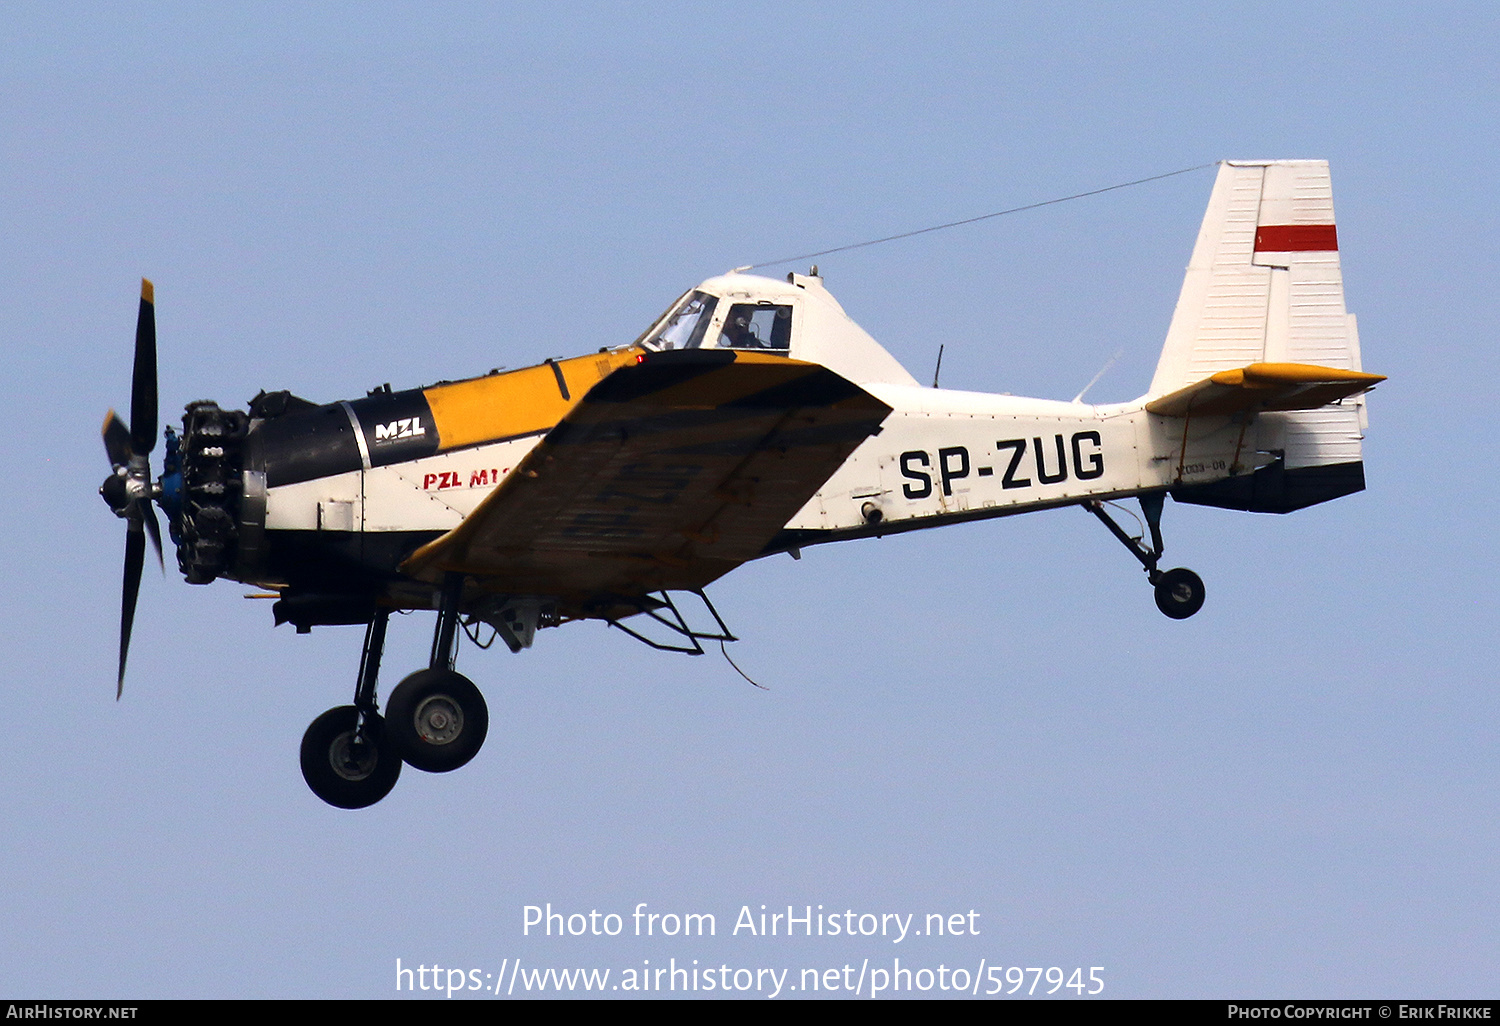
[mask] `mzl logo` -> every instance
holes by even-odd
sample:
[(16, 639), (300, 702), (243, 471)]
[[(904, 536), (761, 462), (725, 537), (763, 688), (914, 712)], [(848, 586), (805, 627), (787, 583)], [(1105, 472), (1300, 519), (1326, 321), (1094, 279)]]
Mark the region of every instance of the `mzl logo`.
[(397, 419), (387, 424), (376, 424), (375, 429), (375, 443), (380, 443), (425, 436), (425, 428), (420, 417)]

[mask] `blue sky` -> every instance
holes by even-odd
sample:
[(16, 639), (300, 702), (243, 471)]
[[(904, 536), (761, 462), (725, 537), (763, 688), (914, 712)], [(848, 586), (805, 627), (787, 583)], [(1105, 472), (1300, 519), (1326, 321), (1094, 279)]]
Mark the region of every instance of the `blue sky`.
[[(0, 757), (0, 993), (15, 996), (393, 997), (396, 962), (498, 972), (502, 962), (623, 969), (673, 960), (738, 967), (951, 966), (1105, 966), (1106, 996), (1494, 996), (1498, 940), (1493, 443), (1484, 395), (1496, 368), (1496, 57), (1500, 17), (1491, 5), (952, 5), (522, 6), (518, 4), (8, 5), (0, 17), (0, 268), (7, 283), (4, 401), (8, 421), (3, 691), (15, 724)], [(1391, 377), (1371, 398), (1366, 493), (1282, 518), (1168, 505), (1166, 560), (1204, 575), (1208, 605), (1182, 624), (1159, 616), (1134, 561), (1089, 516), (1070, 510), (817, 549), (747, 565), (712, 589), (758, 692), (721, 661), (655, 654), (595, 624), (548, 631), (522, 656), (464, 648), (458, 665), (486, 691), (493, 723), (485, 752), (458, 774), (407, 774), (386, 802), (356, 815), (326, 808), (302, 784), (296, 749), (308, 721), (351, 696), (361, 632), (337, 627), (298, 638), (227, 581), (202, 589), (146, 573), (124, 701), (112, 695), (123, 530), (93, 494), (107, 467), (96, 430), (106, 408), (127, 405), (137, 279), (156, 282), (163, 419), (200, 397), (239, 406), (264, 387), (329, 401), (629, 342), (683, 288), (730, 267), (940, 223), (1224, 158), (1321, 157), (1331, 160), (1346, 288), (1369, 369)], [(1213, 177), (1209, 171), (819, 261), (830, 290), (921, 380), (943, 344), (945, 385), (1069, 399), (1122, 347), (1091, 399), (1130, 399), (1149, 381)], [(737, 912), (760, 904), (904, 914), (979, 912), (979, 936), (876, 939), (732, 936)], [(713, 939), (523, 937), (523, 907), (715, 913)], [(385, 684), (426, 661), (430, 615), (393, 622)]]

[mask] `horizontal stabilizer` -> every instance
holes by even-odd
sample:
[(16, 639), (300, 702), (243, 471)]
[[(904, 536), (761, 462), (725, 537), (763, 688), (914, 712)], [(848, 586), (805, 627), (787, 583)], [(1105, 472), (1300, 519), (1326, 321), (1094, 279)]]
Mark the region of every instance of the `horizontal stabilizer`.
[(1362, 393), (1385, 380), (1385, 376), (1343, 369), (1296, 363), (1271, 363), (1259, 362), (1242, 368), (1220, 371), (1198, 382), (1148, 402), (1145, 408), (1152, 413), (1173, 417), (1225, 415), (1241, 412), (1313, 410)]

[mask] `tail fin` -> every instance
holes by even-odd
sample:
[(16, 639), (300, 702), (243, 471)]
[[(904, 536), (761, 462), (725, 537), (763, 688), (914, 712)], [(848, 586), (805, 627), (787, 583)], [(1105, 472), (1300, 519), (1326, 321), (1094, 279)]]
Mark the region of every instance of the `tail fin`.
[[(1329, 171), (1327, 161), (1265, 161), (1222, 163), (1148, 396), (1155, 399), (1194, 384), (1216, 373), (1259, 363), (1300, 363), (1353, 371), (1362, 370), (1355, 319), (1345, 309)], [(1286, 470), (1359, 462), (1365, 418), (1363, 396), (1313, 410), (1261, 414), (1261, 449), (1282, 453)]]

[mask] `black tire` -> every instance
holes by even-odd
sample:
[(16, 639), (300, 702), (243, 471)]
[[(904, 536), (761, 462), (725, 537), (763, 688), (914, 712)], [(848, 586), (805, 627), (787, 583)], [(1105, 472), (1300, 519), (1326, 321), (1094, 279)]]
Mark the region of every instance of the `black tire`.
[(486, 737), (488, 725), (487, 705), (477, 687), (465, 677), (451, 670), (427, 669), (409, 675), (391, 693), (386, 704), (386, 736), (402, 759), (414, 768), (428, 772), (448, 772), (463, 766), (478, 753)]
[(383, 721), (378, 714), (367, 719), (365, 737), (356, 741), (354, 734), (358, 711), (352, 706), (342, 706), (327, 711), (312, 722), (302, 740), (300, 755), (303, 776), (312, 792), (328, 804), (345, 809), (365, 808), (378, 802), (390, 792), (399, 778), (402, 762), (385, 739)]
[(1176, 568), (1161, 574), (1155, 585), (1155, 600), (1160, 611), (1168, 617), (1179, 620), (1191, 617), (1201, 609), (1205, 598), (1205, 590), (1201, 578), (1193, 571), (1183, 568)]

